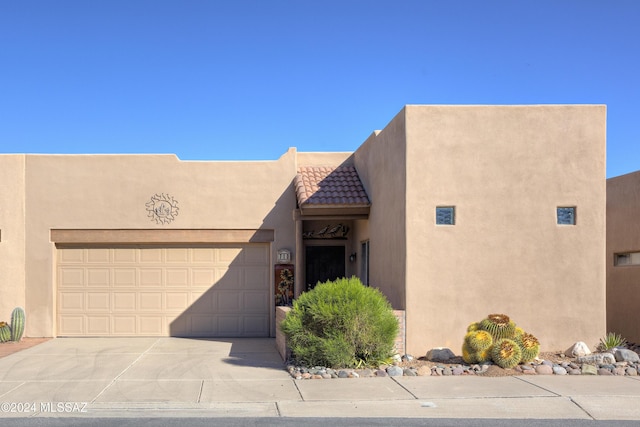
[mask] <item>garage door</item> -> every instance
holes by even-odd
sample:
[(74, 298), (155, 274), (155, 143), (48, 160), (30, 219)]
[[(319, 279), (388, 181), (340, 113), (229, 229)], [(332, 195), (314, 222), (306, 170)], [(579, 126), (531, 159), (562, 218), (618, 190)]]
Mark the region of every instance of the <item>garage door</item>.
[(57, 336), (177, 336), (200, 337), (265, 337), (269, 335), (269, 244), (234, 244), (211, 247), (179, 247), (59, 248), (57, 254)]

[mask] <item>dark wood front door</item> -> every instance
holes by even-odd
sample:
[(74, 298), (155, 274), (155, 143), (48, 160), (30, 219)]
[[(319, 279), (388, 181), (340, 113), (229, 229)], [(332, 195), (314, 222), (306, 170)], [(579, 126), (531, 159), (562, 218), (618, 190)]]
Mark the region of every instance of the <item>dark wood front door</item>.
[(319, 282), (325, 282), (329, 280), (334, 280), (345, 276), (345, 246), (307, 246), (305, 251), (306, 267), (306, 289), (310, 290)]

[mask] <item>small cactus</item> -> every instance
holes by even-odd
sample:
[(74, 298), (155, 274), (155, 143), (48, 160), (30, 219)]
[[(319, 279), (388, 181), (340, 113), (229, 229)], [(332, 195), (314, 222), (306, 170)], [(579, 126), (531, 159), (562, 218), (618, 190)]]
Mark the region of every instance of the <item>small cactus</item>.
[(0, 342), (3, 343), (11, 340), (11, 329), (9, 325), (5, 322), (0, 322)]
[(470, 349), (474, 351), (481, 351), (490, 348), (493, 343), (493, 339), (490, 333), (486, 331), (482, 330), (478, 330), (466, 334), (464, 339)]
[(480, 326), (478, 322), (472, 322), (467, 328), (467, 332), (471, 332), (476, 331), (480, 329)]
[(478, 363), (477, 356), (476, 358), (476, 353), (474, 350), (470, 349), (466, 341), (466, 339), (462, 347), (462, 357), (465, 363), (472, 364)]
[(539, 354), (540, 349), (540, 345), (538, 339), (530, 333), (525, 333), (520, 336), (516, 338), (515, 342), (517, 343), (520, 348), (522, 352), (522, 363), (526, 363), (530, 362), (536, 358)]
[(10, 339), (16, 342), (20, 341), (23, 335), (25, 326), (25, 314), (24, 310), (20, 307), (16, 307), (13, 311), (11, 315), (11, 334)]
[(515, 323), (510, 320), (509, 316), (502, 314), (491, 314), (480, 322), (480, 328), (490, 333), (495, 340), (506, 338), (510, 339), (514, 337), (516, 328)]
[(522, 356), (522, 351), (516, 342), (510, 339), (503, 338), (497, 341), (492, 348), (492, 359), (496, 364), (502, 368), (507, 369), (513, 368), (520, 363)]

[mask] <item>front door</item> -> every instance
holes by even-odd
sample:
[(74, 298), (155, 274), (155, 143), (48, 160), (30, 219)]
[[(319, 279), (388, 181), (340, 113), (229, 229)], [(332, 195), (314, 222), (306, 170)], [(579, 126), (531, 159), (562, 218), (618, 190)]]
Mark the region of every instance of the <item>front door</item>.
[(334, 280), (345, 276), (345, 246), (307, 246), (305, 251), (306, 267), (306, 290), (313, 289), (318, 282), (325, 282), (329, 280)]

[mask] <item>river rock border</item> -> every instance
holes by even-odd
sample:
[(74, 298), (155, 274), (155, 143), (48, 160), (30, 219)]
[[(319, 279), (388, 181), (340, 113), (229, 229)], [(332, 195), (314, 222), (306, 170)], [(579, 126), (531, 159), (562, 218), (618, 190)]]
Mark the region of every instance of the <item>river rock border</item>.
[(397, 357), (393, 365), (381, 366), (377, 369), (334, 369), (318, 366), (309, 368), (291, 364), (287, 365), (287, 370), (292, 377), (298, 380), (317, 379), (417, 376), (462, 376), (467, 375), (490, 376), (521, 375), (569, 375), (638, 376), (640, 369), (640, 346), (633, 349), (616, 349), (610, 352), (596, 353), (570, 360), (553, 362), (548, 360), (537, 360), (531, 363), (520, 365), (510, 370), (504, 370), (503, 375), (495, 375), (496, 370), (502, 369), (490, 362), (470, 365), (461, 363), (434, 363), (416, 366), (411, 364), (414, 358), (408, 355)]

